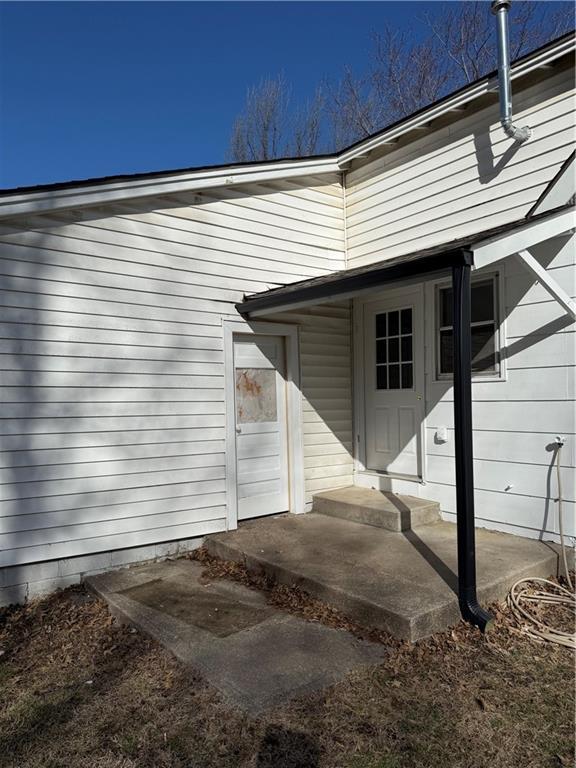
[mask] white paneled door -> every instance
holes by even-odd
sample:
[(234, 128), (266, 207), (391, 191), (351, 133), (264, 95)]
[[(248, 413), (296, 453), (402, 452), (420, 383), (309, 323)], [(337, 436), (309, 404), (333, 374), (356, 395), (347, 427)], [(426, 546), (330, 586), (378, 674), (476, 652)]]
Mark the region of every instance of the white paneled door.
[(283, 337), (250, 335), (243, 336), (237, 335), (234, 340), (235, 410), (237, 473), (238, 520), (289, 511), (289, 504), (285, 360), (284, 342)]
[(366, 304), (364, 313), (366, 425), (366, 468), (394, 475), (422, 477), (422, 429), (424, 385), (423, 322), (423, 301), (421, 290), (395, 292), (378, 300)]

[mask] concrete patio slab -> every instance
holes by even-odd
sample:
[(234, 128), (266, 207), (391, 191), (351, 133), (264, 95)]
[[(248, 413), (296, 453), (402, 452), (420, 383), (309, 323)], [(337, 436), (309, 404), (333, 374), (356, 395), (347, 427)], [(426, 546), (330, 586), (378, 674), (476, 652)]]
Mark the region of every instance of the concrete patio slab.
[[(206, 545), (213, 554), (221, 558), (245, 563), (250, 571), (264, 573), (280, 582), (297, 586), (341, 610), (352, 618), (368, 626), (384, 629), (397, 637), (415, 641), (458, 622), (456, 525), (438, 522), (398, 533), (320, 514), (311, 513), (304, 515), (283, 515), (243, 523), (238, 530), (208, 537)], [(558, 556), (555, 548), (542, 542), (477, 528), (477, 563), (479, 599), (484, 602), (504, 599), (513, 582), (527, 576), (548, 576), (557, 574)]]
[(122, 621), (137, 627), (157, 640), (183, 662), (202, 675), (223, 694), (229, 703), (255, 715), (305, 693), (321, 689), (341, 680), (355, 668), (379, 663), (385, 654), (383, 646), (358, 640), (346, 632), (307, 622), (269, 606), (262, 594), (236, 583), (220, 580), (210, 581), (202, 578), (203, 567), (195, 561), (175, 560), (108, 573), (88, 578), (86, 584), (107, 602), (112, 613)]

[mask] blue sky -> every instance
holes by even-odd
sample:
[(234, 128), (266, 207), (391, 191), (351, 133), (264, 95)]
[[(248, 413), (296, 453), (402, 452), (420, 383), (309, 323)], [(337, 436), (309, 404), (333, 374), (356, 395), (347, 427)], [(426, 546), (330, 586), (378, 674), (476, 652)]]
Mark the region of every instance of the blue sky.
[(313, 92), (315, 84), (324, 76), (338, 77), (345, 64), (361, 71), (369, 56), (371, 33), (386, 24), (414, 25), (415, 17), (435, 4), (420, 2), (41, 2), (5, 2), (0, 5), (0, 188), (122, 173), (141, 172), (224, 162), (233, 120), (243, 105), (247, 87), (281, 71), (293, 85), (295, 99)]
[(247, 88), (263, 76), (283, 71), (293, 85), (295, 98), (313, 91), (315, 83), (323, 76), (337, 76), (345, 63), (361, 68), (367, 59), (371, 33), (386, 22), (407, 23), (429, 3), (384, 3), (112, 2), (18, 3), (0, 4), (0, 188), (113, 174), (183, 167), (224, 162), (233, 120), (242, 107)]

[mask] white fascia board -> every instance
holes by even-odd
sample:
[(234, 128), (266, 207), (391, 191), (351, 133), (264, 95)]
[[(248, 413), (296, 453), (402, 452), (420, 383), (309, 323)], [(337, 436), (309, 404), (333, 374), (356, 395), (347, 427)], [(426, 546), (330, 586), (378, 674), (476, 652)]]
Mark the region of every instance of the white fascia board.
[(45, 191), (40, 190), (20, 194), (16, 193), (0, 199), (0, 217), (37, 214), (47, 211), (90, 206), (117, 201), (220, 187), (224, 187), (330, 173), (342, 173), (335, 158), (297, 160), (287, 163), (266, 163), (241, 167), (223, 168), (157, 176), (153, 178), (133, 179), (129, 178), (115, 182), (72, 187)]
[[(251, 183), (255, 183), (313, 175), (342, 172), (352, 160), (366, 155), (382, 145), (393, 144), (401, 136), (448, 112), (456, 110), (478, 97), (497, 88), (498, 82), (496, 77), (488, 78), (440, 103), (374, 137), (363, 142), (337, 156), (318, 159), (313, 158), (283, 162), (272, 162), (247, 166), (227, 167), (156, 176), (152, 178), (134, 179), (128, 178), (120, 181), (87, 185), (78, 184), (60, 189), (35, 191), (11, 194), (0, 198), (0, 218), (103, 204), (119, 200), (127, 200), (159, 195)], [(574, 36), (511, 67), (511, 78), (515, 79), (544, 66), (576, 49), (576, 39)]]
[[(497, 90), (498, 86), (498, 76), (486, 79), (425, 110), (413, 118), (406, 120), (373, 138), (361, 143), (340, 155), (338, 159), (340, 165), (344, 167), (353, 160), (362, 157), (383, 145), (391, 143), (410, 131), (422, 127), (427, 123), (441, 116), (464, 106), (478, 97)], [(576, 49), (576, 37), (572, 37), (547, 50), (533, 56), (511, 67), (511, 79), (513, 80), (523, 76), (548, 64)]]
[(520, 229), (482, 241), (471, 247), (474, 255), (474, 268), (479, 269), (506, 257), (527, 249), (543, 241), (570, 231), (576, 226), (576, 220), (574, 211), (569, 209), (535, 221), (526, 220), (526, 225)]

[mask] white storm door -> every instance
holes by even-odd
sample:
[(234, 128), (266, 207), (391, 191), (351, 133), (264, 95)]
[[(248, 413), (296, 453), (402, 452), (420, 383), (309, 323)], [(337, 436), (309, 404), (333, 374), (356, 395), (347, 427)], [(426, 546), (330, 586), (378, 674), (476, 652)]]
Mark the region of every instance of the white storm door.
[(423, 316), (423, 296), (420, 290), (398, 293), (366, 304), (364, 313), (366, 426), (366, 468), (394, 475), (422, 477), (422, 431), (424, 383)]
[(235, 402), (238, 516), (238, 520), (289, 511), (289, 498), (286, 406), (285, 354), (283, 338), (274, 336), (240, 335), (234, 337)]

